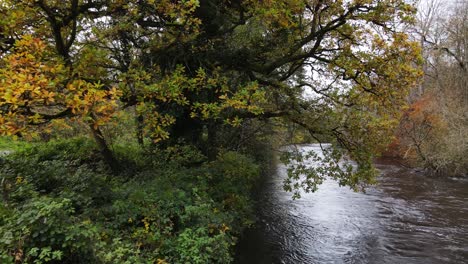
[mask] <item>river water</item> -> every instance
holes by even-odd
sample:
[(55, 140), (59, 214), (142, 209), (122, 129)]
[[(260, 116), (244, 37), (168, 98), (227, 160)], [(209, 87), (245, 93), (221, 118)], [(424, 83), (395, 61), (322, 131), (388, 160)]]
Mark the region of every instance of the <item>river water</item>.
[[(290, 194), (282, 190), (282, 182), (286, 174), (285, 165), (279, 165), (275, 174), (267, 180), (258, 195), (258, 209), (259, 221), (255, 228), (247, 231), (240, 243), (237, 263), (255, 264), (268, 263), (376, 263), (403, 264), (410, 263), (433, 264), (448, 263), (468, 263), (468, 180), (451, 178), (434, 178), (388, 161), (381, 161), (375, 164), (381, 172), (377, 185), (368, 188), (366, 193), (356, 193), (330, 180), (324, 182), (316, 193), (304, 194), (301, 199), (293, 201)], [(318, 146), (309, 145), (302, 148), (319, 150)]]

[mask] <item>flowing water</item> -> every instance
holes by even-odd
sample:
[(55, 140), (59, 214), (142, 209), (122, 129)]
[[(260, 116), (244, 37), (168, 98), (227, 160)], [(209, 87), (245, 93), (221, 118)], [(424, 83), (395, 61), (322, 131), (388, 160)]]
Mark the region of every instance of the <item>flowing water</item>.
[[(366, 193), (356, 193), (330, 180), (321, 185), (317, 192), (303, 195), (301, 199), (293, 201), (290, 194), (282, 190), (282, 182), (286, 174), (286, 168), (282, 165), (278, 166), (276, 174), (269, 178), (258, 195), (259, 203), (259, 220), (256, 228), (248, 231), (240, 243), (237, 263), (255, 264), (268, 263), (376, 263), (403, 264), (410, 263), (433, 264), (446, 263), (468, 263), (468, 179), (434, 178), (390, 162), (381, 161), (375, 164), (381, 172), (377, 185), (367, 189)], [(308, 149), (320, 149), (316, 146), (311, 145), (302, 147)]]

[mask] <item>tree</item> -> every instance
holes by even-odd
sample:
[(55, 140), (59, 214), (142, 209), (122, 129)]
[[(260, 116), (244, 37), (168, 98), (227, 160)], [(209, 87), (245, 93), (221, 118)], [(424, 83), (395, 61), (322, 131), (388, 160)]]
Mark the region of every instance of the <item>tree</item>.
[[(2, 2), (1, 9), (10, 11), (2, 19), (1, 25), (11, 25), (1, 32), (3, 64), (12, 66), (11, 58), (21, 52), (21, 42), (28, 38), (44, 43), (48, 61), (60, 60), (65, 71), (62, 82), (50, 82), (44, 90), (62, 90), (73, 82), (85, 83), (88, 88), (69, 92), (78, 97), (91, 91), (102, 92), (98, 102), (108, 106), (118, 94), (121, 108), (136, 106), (139, 141), (148, 136), (155, 142), (169, 142), (173, 139), (183, 139), (203, 149), (208, 156), (215, 156), (218, 148), (209, 143), (216, 141), (222, 126), (239, 126), (248, 119), (266, 119), (275, 118), (284, 123), (293, 123), (302, 126), (318, 141), (331, 140), (336, 148), (324, 162), (336, 164), (345, 153), (359, 165), (357, 170), (341, 170), (339, 165), (332, 168), (342, 172), (334, 174), (341, 183), (357, 187), (360, 182), (370, 182), (374, 173), (371, 164), (371, 155), (383, 146), (390, 137), (391, 128), (396, 124), (409, 89), (421, 74), (417, 66), (420, 61), (418, 44), (409, 40), (402, 26), (413, 21), (415, 8), (405, 0), (379, 1), (364, 0), (342, 1), (315, 0), (249, 1), (198, 0), (162, 1), (72, 0), (63, 2), (46, 0), (32, 1), (9, 0)], [(3, 122), (12, 122), (10, 116), (27, 118), (18, 128), (25, 129), (38, 122), (27, 120), (32, 113), (39, 122), (75, 115), (72, 104), (61, 103), (61, 112), (47, 115), (28, 106), (26, 111), (14, 107), (15, 102), (1, 108)], [(323, 172), (310, 171), (305, 181), (291, 186), (314, 187), (316, 183), (312, 178), (324, 178)], [(92, 127), (97, 139), (101, 138), (95, 116), (101, 116), (98, 108), (84, 112), (94, 120)], [(13, 86), (4, 86), (5, 92), (0, 93), (1, 102)], [(12, 76), (2, 72), (0, 79), (5, 83)], [(3, 132), (18, 133), (6, 126)], [(18, 40), (16, 46), (11, 46), (12, 40)], [(43, 106), (49, 108), (46, 99)]]
[(415, 30), (423, 48), (424, 64), (424, 78), (416, 92), (413, 92), (410, 98), (411, 107), (405, 114), (400, 125), (399, 136), (401, 150), (406, 158), (413, 164), (427, 168), (434, 172), (450, 175), (456, 175), (463, 174), (468, 166), (464, 157), (468, 149), (468, 145), (464, 136), (468, 130), (468, 118), (467, 114), (468, 91), (466, 87), (468, 73), (466, 68), (467, 60), (467, 29), (466, 19), (468, 15), (468, 6), (465, 2), (456, 3), (452, 6), (441, 1), (433, 0), (421, 6)]

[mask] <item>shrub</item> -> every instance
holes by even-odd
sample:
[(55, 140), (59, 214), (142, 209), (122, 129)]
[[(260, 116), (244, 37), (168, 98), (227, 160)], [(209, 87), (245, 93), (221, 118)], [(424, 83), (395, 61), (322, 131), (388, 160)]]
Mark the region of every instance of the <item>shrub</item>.
[(139, 151), (134, 147), (119, 146), (119, 158), (126, 164), (132, 164), (133, 169), (127, 171), (125, 177), (111, 175), (100, 160), (92, 158), (95, 152), (94, 144), (85, 139), (70, 139), (29, 147), (5, 158), (0, 174), (3, 181), (1, 192), (4, 202), (0, 207), (0, 254), (2, 263), (12, 263), (16, 260), (26, 263), (229, 263), (236, 238), (245, 227), (252, 223), (253, 210), (249, 191), (257, 177), (259, 169), (252, 159), (234, 152), (223, 152), (216, 161), (209, 162), (193, 147), (182, 145), (163, 150)]
[(95, 235), (95, 230), (85, 222), (82, 222), (74, 216), (74, 210), (70, 200), (63, 198), (55, 199), (47, 197), (38, 197), (31, 199), (18, 208), (11, 209), (7, 212), (2, 214), (0, 230), (0, 253), (3, 263), (14, 263), (13, 259), (28, 263), (45, 263), (52, 262), (59, 263), (65, 256), (69, 259), (71, 257), (76, 259), (79, 255), (79, 260), (73, 263), (85, 263), (92, 260), (86, 257), (91, 255), (90, 243)]

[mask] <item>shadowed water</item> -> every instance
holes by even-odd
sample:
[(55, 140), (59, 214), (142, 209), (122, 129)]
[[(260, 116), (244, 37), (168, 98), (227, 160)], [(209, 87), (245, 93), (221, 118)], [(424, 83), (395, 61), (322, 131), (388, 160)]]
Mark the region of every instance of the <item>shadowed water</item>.
[[(367, 189), (366, 193), (356, 193), (345, 187), (339, 187), (334, 181), (326, 181), (316, 193), (306, 194), (300, 199), (295, 201), (291, 200), (291, 194), (282, 191), (282, 182), (286, 173), (285, 166), (279, 165), (276, 173), (266, 182), (259, 195), (259, 222), (256, 228), (249, 230), (240, 243), (237, 263), (392, 263), (419, 263), (423, 264), (436, 263), (468, 263), (468, 181), (461, 179), (433, 178), (389, 162), (380, 162), (375, 165), (382, 172), (377, 185)], [(316, 146), (311, 145), (302, 148), (319, 150)]]

